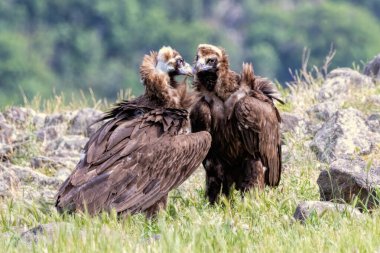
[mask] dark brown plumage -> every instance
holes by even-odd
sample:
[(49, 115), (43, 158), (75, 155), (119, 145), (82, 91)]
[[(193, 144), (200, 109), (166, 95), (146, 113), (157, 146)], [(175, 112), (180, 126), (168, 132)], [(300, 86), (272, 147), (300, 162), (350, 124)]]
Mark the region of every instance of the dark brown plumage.
[(183, 61), (180, 55), (173, 49), (164, 46), (158, 53), (153, 52), (144, 58), (140, 71), (145, 87), (145, 94), (134, 100), (120, 103), (104, 117), (105, 122), (102, 127), (92, 135), (84, 149), (84, 155), (71, 175), (62, 185), (57, 195), (56, 206), (59, 211), (73, 212), (86, 210), (91, 214), (95, 214), (113, 209), (120, 214), (132, 214), (138, 212), (144, 212), (149, 216), (154, 215), (158, 210), (166, 205), (167, 195), (170, 190), (178, 186), (188, 178), (199, 165), (206, 155), (211, 143), (211, 137), (208, 132), (186, 133), (189, 126), (187, 109), (188, 97), (185, 84), (179, 84), (174, 81), (174, 76), (180, 74), (186, 74), (192, 71), (189, 65)]
[(254, 75), (252, 65), (243, 63), (243, 70), (240, 75), (229, 69), (228, 58), (224, 50), (211, 45), (202, 44), (198, 47), (195, 66), (196, 75), (194, 81), (195, 88), (202, 94), (202, 98), (195, 104), (190, 115), (193, 132), (204, 131), (210, 132), (212, 136), (212, 145), (203, 163), (206, 171), (206, 193), (211, 203), (216, 201), (220, 192), (227, 196), (233, 184), (238, 190), (245, 191), (253, 187), (263, 188), (265, 184), (271, 186), (278, 186), (281, 175), (280, 116), (274, 104), (273, 99), (279, 100), (276, 96), (276, 92), (273, 86), (268, 80)]

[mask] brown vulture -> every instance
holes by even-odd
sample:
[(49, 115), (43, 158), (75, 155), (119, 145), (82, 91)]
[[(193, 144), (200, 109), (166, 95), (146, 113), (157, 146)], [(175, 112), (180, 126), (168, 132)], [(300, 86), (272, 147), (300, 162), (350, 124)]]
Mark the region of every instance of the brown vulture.
[(279, 184), (281, 173), (280, 115), (274, 104), (273, 99), (281, 101), (276, 97), (276, 91), (271, 83), (267, 79), (255, 76), (251, 64), (243, 64), (243, 72), (239, 74), (229, 69), (228, 58), (224, 49), (212, 45), (202, 44), (198, 46), (195, 62), (195, 71), (194, 84), (197, 90), (201, 93), (202, 97), (194, 106), (190, 114), (192, 132), (209, 131), (212, 137), (212, 145), (203, 163), (206, 173), (206, 193), (210, 202), (214, 203), (218, 198), (220, 192), (228, 196), (231, 187), (235, 184), (235, 188), (243, 192), (253, 187), (263, 188), (264, 185), (275, 186)]
[(56, 206), (59, 212), (67, 212), (86, 211), (92, 215), (113, 209), (120, 215), (144, 212), (148, 217), (156, 214), (158, 210), (166, 205), (168, 192), (182, 183), (193, 173), (205, 157), (211, 144), (211, 135), (207, 132), (188, 133), (190, 126), (187, 108), (191, 103), (191, 96), (186, 91), (186, 83), (175, 82), (175, 75), (186, 75), (192, 73), (192, 67), (184, 61), (178, 52), (169, 47), (162, 47), (158, 53), (152, 52), (144, 57), (140, 70), (141, 78), (145, 87), (145, 94), (131, 101), (124, 101), (116, 105), (103, 119), (104, 123), (90, 138), (84, 149), (81, 159), (72, 173), (59, 189), (56, 199)]

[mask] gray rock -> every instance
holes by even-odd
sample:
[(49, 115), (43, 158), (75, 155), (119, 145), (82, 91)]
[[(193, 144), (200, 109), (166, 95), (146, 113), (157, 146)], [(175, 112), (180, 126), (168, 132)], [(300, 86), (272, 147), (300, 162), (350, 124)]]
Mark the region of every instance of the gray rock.
[(44, 128), (43, 128), (36, 131), (36, 136), (37, 140), (43, 142), (55, 140), (60, 134), (59, 128), (58, 128), (54, 126), (49, 126)]
[(335, 113), (329, 120), (325, 122), (315, 135), (311, 145), (312, 150), (316, 153), (319, 159), (324, 162), (330, 162), (340, 157), (349, 155), (360, 154), (369, 154), (373, 147), (371, 133), (363, 118), (364, 117), (361, 112), (355, 109), (350, 108), (341, 110)]
[(6, 120), (3, 114), (0, 112), (0, 121), (1, 123), (5, 123), (6, 121)]
[(294, 130), (300, 123), (302, 119), (299, 117), (293, 114), (285, 112), (284, 111), (281, 115), (282, 122), (281, 123), (281, 131), (282, 133), (287, 132), (294, 131)]
[(36, 115), (34, 116), (32, 121), (34, 126), (38, 129), (44, 127), (46, 119), (46, 114), (42, 113), (36, 113)]
[(70, 223), (64, 222), (57, 222), (53, 223), (50, 223), (39, 225), (22, 233), (20, 237), (22, 240), (28, 243), (36, 243), (43, 237), (49, 239), (51, 239), (57, 236), (60, 231), (66, 231), (72, 229), (72, 225)]
[(380, 113), (374, 113), (369, 116), (367, 120), (367, 123), (371, 131), (375, 132), (380, 133)]
[(65, 164), (61, 162), (51, 158), (43, 156), (36, 156), (38, 157), (33, 157), (30, 162), (30, 166), (33, 168), (39, 168), (48, 167), (56, 169), (60, 168), (65, 167)]
[(314, 117), (318, 119), (319, 120), (326, 121), (332, 117), (332, 115), (338, 111), (339, 105), (336, 103), (332, 101), (328, 101), (324, 102), (317, 104), (309, 109), (307, 112), (311, 117)]
[(333, 70), (327, 75), (326, 79), (317, 95), (317, 99), (321, 102), (328, 100), (333, 101), (339, 104), (343, 102), (343, 98), (346, 96), (348, 91), (350, 87), (357, 87), (355, 88), (364, 87), (374, 87), (374, 83), (373, 83), (372, 79), (367, 76), (363, 75), (356, 71), (348, 68), (339, 68)]
[(45, 117), (45, 119), (44, 126), (46, 127), (50, 126), (54, 126), (62, 124), (66, 122), (67, 120), (67, 119), (64, 114), (52, 114), (54, 115), (49, 115)]
[(79, 156), (79, 151), (81, 151), (86, 144), (88, 140), (88, 138), (83, 136), (73, 135), (69, 135), (65, 136), (62, 136), (47, 145), (46, 150), (51, 152), (56, 150), (59, 151), (65, 150), (68, 151), (76, 151)]
[[(15, 140), (11, 143), (10, 144), (0, 143), (0, 161), (9, 161), (13, 155), (24, 148), (28, 141), (28, 136), (24, 136), (21, 135), (16, 137), (17, 138), (21, 138)], [(23, 138), (25, 139), (20, 139)]]
[(6, 120), (13, 124), (22, 125), (30, 121), (32, 117), (36, 114), (35, 111), (29, 108), (17, 107), (11, 107), (3, 112), (3, 114)]
[(8, 170), (5, 166), (1, 166), (1, 163), (0, 165), (0, 198), (9, 197), (13, 197), (15, 196), (17, 192), (19, 187), (20, 181), (17, 176), (12, 170)]
[[(4, 197), (19, 197), (25, 200), (39, 201), (52, 202), (59, 186), (64, 180), (53, 177), (49, 177), (43, 174), (26, 167), (17, 166), (10, 164), (0, 164), (0, 175), (2, 170), (6, 172), (1, 174), (3, 174), (6, 182), (6, 187), (4, 187), (4, 191), (7, 191), (7, 189), (13, 189), (9, 195), (5, 195)], [(13, 185), (8, 182), (15, 182)], [(16, 186), (12, 187), (9, 186)]]
[[(367, 97), (365, 101), (367, 105), (368, 104), (371, 104), (375, 106), (380, 108), (380, 95), (371, 95)], [(380, 109), (379, 110), (380, 112)]]
[(16, 139), (16, 135), (15, 137), (16, 132), (14, 128), (10, 125), (3, 122), (0, 122), (0, 143), (10, 144), (11, 143)]
[(302, 202), (298, 205), (294, 214), (294, 218), (302, 222), (306, 221), (313, 213), (319, 217), (320, 217), (326, 213), (329, 212), (334, 212), (347, 213), (352, 216), (350, 217), (360, 218), (363, 216), (361, 212), (359, 210), (352, 207), (348, 205), (322, 201), (306, 201)]
[[(8, 170), (13, 171), (13, 172), (20, 181), (21, 183), (26, 184), (31, 184), (43, 187), (48, 186), (58, 187), (61, 182), (55, 178), (49, 177), (43, 174), (26, 167), (24, 167), (13, 165), (10, 164), (7, 168)], [(0, 163), (0, 167), (2, 166)]]
[(82, 135), (89, 136), (91, 131), (95, 131), (93, 129), (89, 129), (91, 125), (103, 115), (103, 112), (90, 108), (85, 108), (80, 110), (79, 110), (69, 124), (68, 133), (68, 134), (75, 135)]
[(378, 204), (378, 200), (380, 196), (377, 195), (379, 191), (375, 192), (380, 188), (380, 166), (373, 164), (372, 165), (358, 158), (354, 159), (339, 159), (330, 164), (330, 168), (321, 172), (317, 180), (319, 186), (321, 199), (324, 200), (343, 201), (350, 204), (357, 196), (361, 203), (357, 203), (365, 206), (365, 202), (368, 209), (371, 208)]
[(376, 56), (365, 66), (364, 70), (364, 74), (368, 76), (373, 77), (376, 79), (380, 80), (380, 54)]
[(311, 120), (309, 120), (305, 122), (305, 127), (306, 133), (312, 136), (315, 136), (316, 134), (321, 128), (323, 124), (323, 122), (319, 121)]

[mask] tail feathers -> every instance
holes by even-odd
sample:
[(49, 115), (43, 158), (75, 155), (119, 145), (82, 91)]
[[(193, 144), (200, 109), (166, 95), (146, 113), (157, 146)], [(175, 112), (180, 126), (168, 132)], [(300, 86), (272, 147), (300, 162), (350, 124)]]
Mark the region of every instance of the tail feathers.
[(243, 68), (241, 77), (242, 85), (246, 85), (251, 89), (255, 91), (259, 91), (272, 100), (276, 100), (282, 104), (284, 104), (284, 102), (280, 99), (280, 95), (277, 90), (276, 90), (274, 85), (269, 79), (258, 76), (255, 76), (252, 64), (250, 63), (243, 63), (242, 70)]

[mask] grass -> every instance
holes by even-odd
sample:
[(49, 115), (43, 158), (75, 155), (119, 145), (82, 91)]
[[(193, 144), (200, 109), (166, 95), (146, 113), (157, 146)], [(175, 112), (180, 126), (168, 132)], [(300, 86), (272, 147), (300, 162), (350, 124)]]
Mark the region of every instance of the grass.
[[(257, 252), (338, 252), (373, 252), (380, 248), (380, 213), (365, 214), (365, 219), (352, 219), (348, 213), (327, 213), (321, 217), (313, 217), (304, 224), (294, 221), (292, 216), (299, 201), (303, 200), (318, 199), (318, 190), (314, 180), (310, 180), (316, 172), (308, 163), (297, 169), (298, 173), (292, 173), (293, 167), (286, 171), (281, 185), (276, 189), (266, 189), (262, 192), (253, 191), (242, 200), (239, 194), (235, 192), (231, 200), (223, 199), (221, 205), (209, 206), (203, 196), (203, 188), (199, 188), (202, 178), (200, 170), (179, 190), (172, 192), (166, 211), (161, 212), (158, 218), (152, 221), (146, 220), (143, 215), (137, 215), (121, 220), (114, 214), (104, 214), (92, 218), (84, 214), (73, 216), (59, 216), (51, 206), (46, 207), (20, 202), (3, 201), (0, 211), (0, 231), (7, 234), (0, 235), (0, 248), (10, 252), (30, 251), (35, 252)], [(30, 244), (20, 240), (18, 231), (23, 228), (29, 228), (49, 222), (65, 222), (69, 224), (50, 236), (41, 238), (36, 244)], [(159, 241), (153, 238), (159, 236)]]
[[(70, 110), (75, 110), (79, 108), (91, 107), (95, 109), (104, 110), (109, 109), (114, 102), (110, 102), (106, 99), (100, 99), (96, 97), (93, 91), (90, 89), (87, 91), (80, 90), (77, 94), (72, 94), (69, 96), (64, 93), (55, 94), (52, 98), (45, 99), (40, 96), (36, 96), (31, 99), (28, 99), (27, 96), (23, 95), (23, 106), (39, 111), (41, 110), (45, 113), (53, 113), (65, 111)], [(130, 90), (120, 90), (117, 95), (117, 101), (127, 98), (126, 99), (134, 98)]]
[[(353, 218), (347, 213), (328, 212), (319, 217), (313, 214), (304, 224), (294, 220), (293, 215), (298, 203), (305, 200), (319, 200), (319, 191), (316, 181), (321, 169), (326, 168), (326, 164), (319, 162), (308, 146), (312, 136), (299, 130), (284, 135), (286, 150), (283, 155), (284, 171), (280, 186), (274, 189), (267, 188), (263, 191), (251, 190), (243, 200), (238, 192), (234, 192), (229, 200), (223, 198), (220, 204), (211, 207), (204, 197), (204, 172), (201, 168), (178, 189), (171, 192), (167, 208), (161, 212), (155, 220), (148, 220), (142, 215), (136, 215), (120, 219), (113, 213), (90, 217), (84, 214), (60, 216), (51, 204), (31, 203), (6, 199), (0, 200), (0, 252), (178, 252), (362, 252), (374, 252), (380, 250), (380, 211), (365, 212), (362, 219)], [(315, 104), (314, 95), (323, 82), (323, 76), (317, 70), (314, 76), (302, 70), (297, 76), (297, 85), (291, 85), (290, 89), (281, 91), (283, 97), (292, 97), (292, 102), (280, 107), (280, 110), (305, 115), (305, 109)], [(59, 96), (49, 101), (43, 101), (38, 98), (32, 101), (27, 101), (26, 106), (51, 112), (74, 109), (90, 106), (104, 109), (108, 104), (89, 97), (78, 103), (65, 104), (65, 98)], [(20, 231), (51, 222), (65, 222), (65, 226), (48, 236), (42, 236), (37, 243), (30, 243), (20, 239)], [(363, 109), (360, 96), (379, 93), (379, 87), (374, 90), (354, 91), (349, 95), (357, 99), (349, 102), (351, 107)], [(380, 146), (366, 159), (371, 160), (380, 160)], [(24, 156), (18, 156), (19, 161)]]

